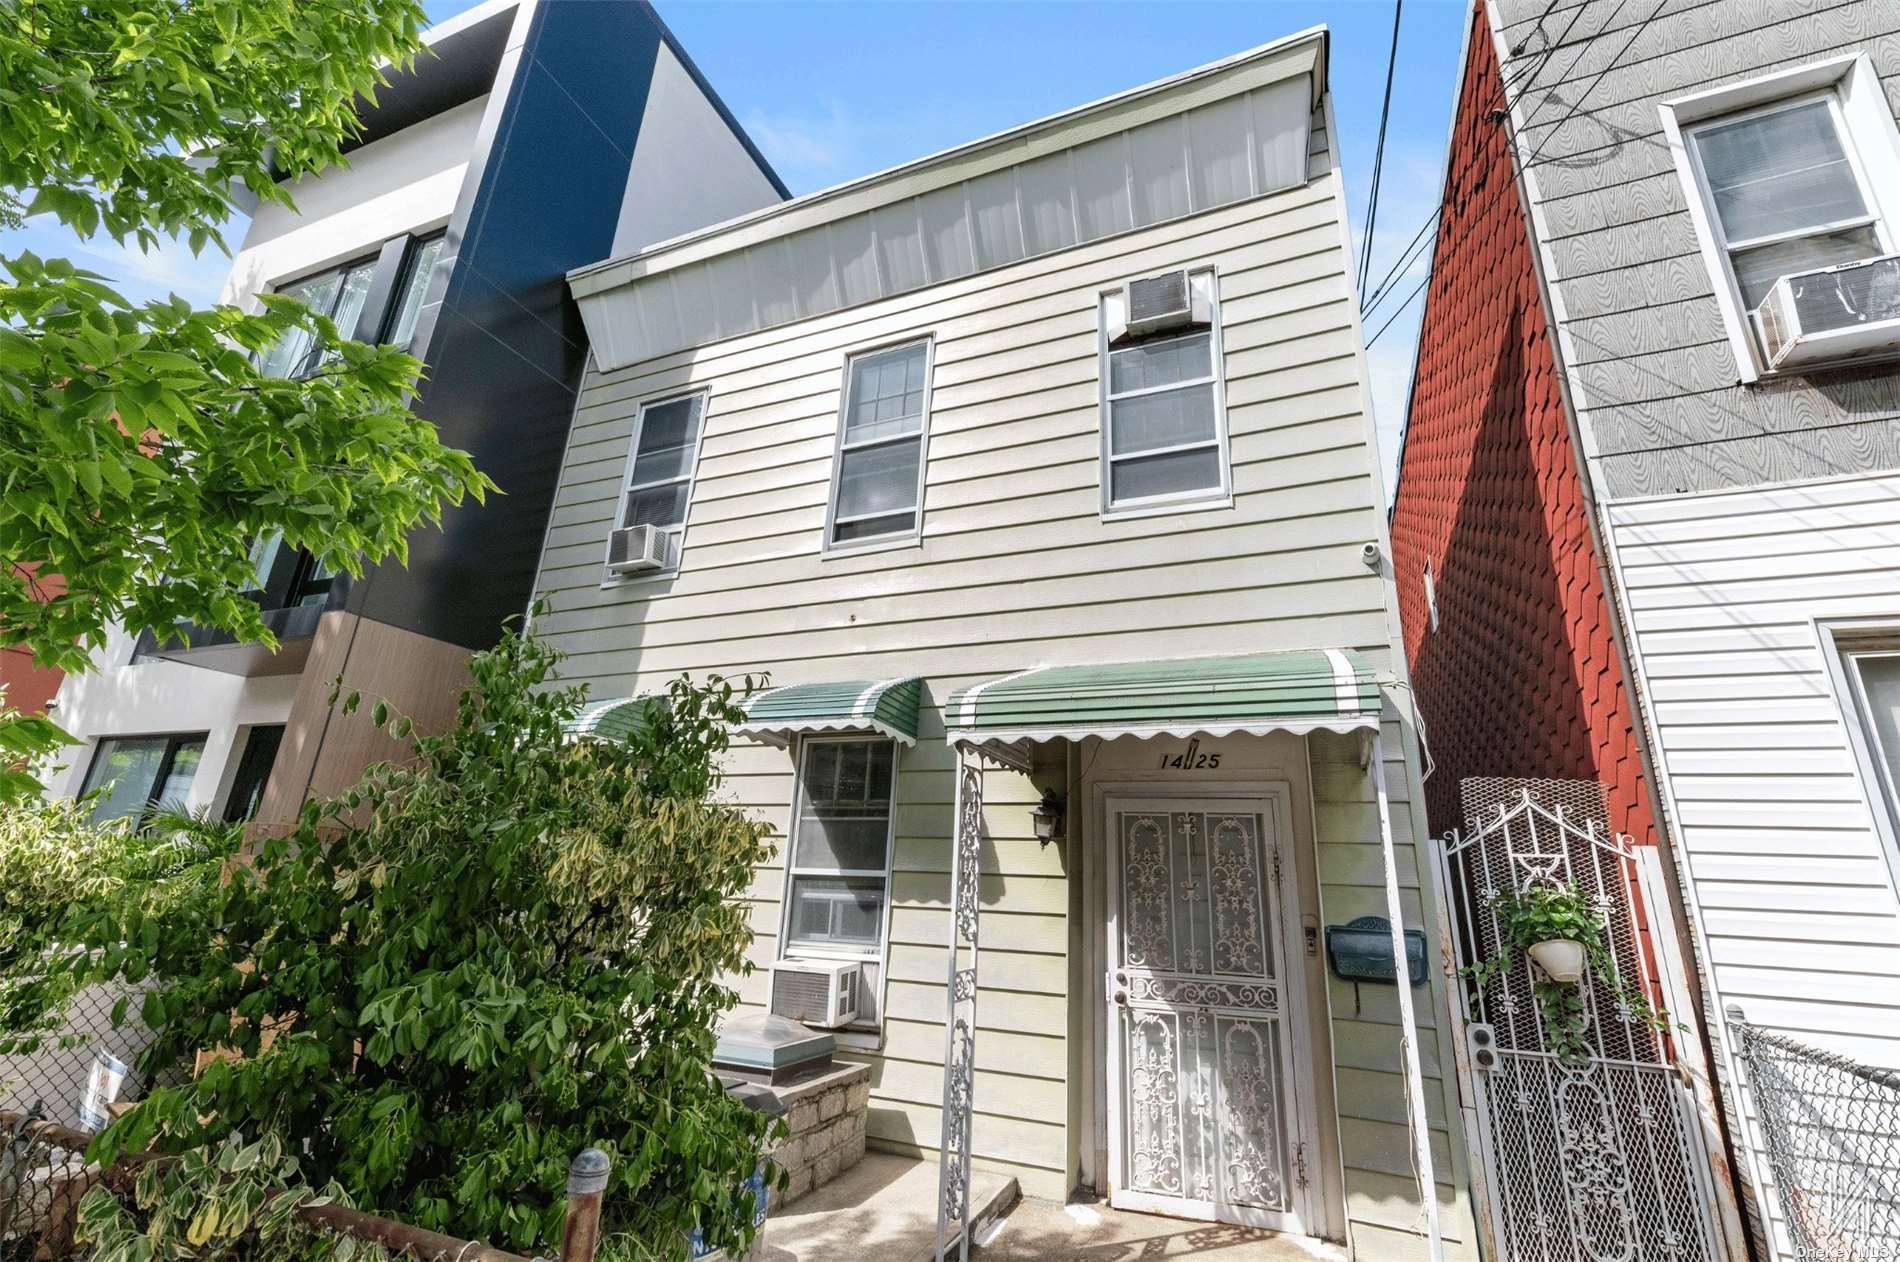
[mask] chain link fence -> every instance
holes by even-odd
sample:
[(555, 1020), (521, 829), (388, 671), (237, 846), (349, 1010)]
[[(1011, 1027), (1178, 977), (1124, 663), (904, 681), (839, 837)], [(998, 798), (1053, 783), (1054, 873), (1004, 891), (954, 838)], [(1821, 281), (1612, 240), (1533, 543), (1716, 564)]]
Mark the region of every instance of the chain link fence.
[(1727, 1014), (1744, 1061), (1769, 1162), (1797, 1259), (1803, 1262), (1900, 1262), (1900, 1070), (1872, 1067), (1749, 1024), (1733, 1006)]
[[(0, 1262), (56, 1257), (70, 1240), (73, 1211), (98, 1174), (86, 1162), (73, 1134), (90, 1134), (109, 1122), (113, 1105), (138, 1098), (143, 1088), (134, 1066), (150, 1035), (138, 1018), (140, 992), (120, 985), (99, 985), (75, 994), (58, 1029), (43, 1034), (33, 1049), (0, 1055)], [(69, 1143), (49, 1142), (48, 1132), (67, 1136)]]

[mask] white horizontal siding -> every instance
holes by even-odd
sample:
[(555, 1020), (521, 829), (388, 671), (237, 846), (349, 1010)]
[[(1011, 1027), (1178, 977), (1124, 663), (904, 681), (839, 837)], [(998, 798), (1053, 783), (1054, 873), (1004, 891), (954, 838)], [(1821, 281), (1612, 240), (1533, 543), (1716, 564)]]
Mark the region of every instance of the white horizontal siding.
[[(1713, 1014), (1738, 1004), (1752, 1023), (1875, 1065), (1900, 1065), (1900, 908), (1889, 852), (1870, 808), (1881, 809), (1856, 763), (1816, 622), (1840, 618), (1890, 618), (1900, 627), (1900, 475), (1609, 505), (1606, 511), (1638, 664), (1691, 900)], [(1745, 1069), (1725, 1046), (1752, 1157), (1780, 1243), (1786, 1246), (1781, 1207), (1769, 1180), (1758, 1112)]]

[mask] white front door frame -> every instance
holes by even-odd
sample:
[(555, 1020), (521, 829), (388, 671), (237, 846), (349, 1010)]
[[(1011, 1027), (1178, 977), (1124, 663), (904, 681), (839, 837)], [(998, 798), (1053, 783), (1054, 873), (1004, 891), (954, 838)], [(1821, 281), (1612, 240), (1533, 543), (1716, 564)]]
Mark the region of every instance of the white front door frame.
[(1297, 1154), (1287, 1173), (1294, 1181), (1291, 1213), (1284, 1214), (1238, 1209), (1223, 1215), (1223, 1220), (1309, 1235), (1323, 1235), (1328, 1229), (1326, 1198), (1319, 1172), (1321, 1144), (1313, 1077), (1332, 1068), (1314, 1064), (1303, 945), (1302, 871), (1306, 848), (1293, 828), (1292, 787), (1289, 782), (1209, 779), (1163, 783), (1135, 780), (1093, 784), (1084, 838), (1094, 871), (1088, 872), (1091, 1003), (1096, 1046), (1106, 1052), (1094, 1082), (1095, 1111), (1105, 1131), (1106, 1167), (1097, 1172), (1099, 1190), (1119, 1207), (1214, 1218), (1214, 1205), (1198, 1206), (1171, 1198), (1154, 1197), (1121, 1188), (1121, 1111), (1115, 1085), (1119, 1081), (1121, 1052), (1109, 978), (1118, 858), (1110, 849), (1109, 813), (1119, 803), (1132, 801), (1217, 804), (1243, 802), (1270, 822), (1282, 869), (1275, 911), (1279, 918), (1281, 1010), (1286, 1041), (1285, 1079), (1290, 1106), (1282, 1115), (1293, 1123), (1288, 1152)]

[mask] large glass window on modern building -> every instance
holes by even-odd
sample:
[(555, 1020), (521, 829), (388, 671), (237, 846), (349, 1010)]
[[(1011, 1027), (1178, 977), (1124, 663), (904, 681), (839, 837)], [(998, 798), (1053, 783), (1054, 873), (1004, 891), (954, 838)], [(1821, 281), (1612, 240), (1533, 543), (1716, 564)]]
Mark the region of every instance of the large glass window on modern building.
[[(377, 259), (372, 256), (283, 285), (276, 292), (300, 301), (313, 310), (330, 318), (342, 337), (352, 336), (369, 296)], [(308, 330), (293, 330), (268, 351), (260, 361), (260, 371), (269, 376), (301, 378), (315, 372), (325, 357)]]
[(94, 804), (91, 817), (97, 822), (140, 815), (151, 809), (183, 808), (205, 748), (204, 734), (188, 734), (109, 738), (99, 741), (81, 792), (103, 791)]
[(789, 951), (874, 956), (881, 946), (887, 896), (897, 747), (890, 739), (806, 738), (802, 744), (791, 845), (790, 885), (785, 936)]
[(1212, 271), (1176, 271), (1134, 280), (1102, 295), (1102, 506), (1105, 513), (1168, 509), (1226, 502), (1230, 493), (1226, 421), (1220, 367), (1220, 341)]
[(826, 546), (841, 547), (914, 538), (921, 532), (921, 502), (926, 443), (931, 343), (928, 339), (854, 356), (849, 362), (834, 463)]
[(415, 336), (430, 277), (440, 257), (445, 237), (438, 235), (412, 243), (388, 329), (383, 336), (383, 341), (409, 351)]

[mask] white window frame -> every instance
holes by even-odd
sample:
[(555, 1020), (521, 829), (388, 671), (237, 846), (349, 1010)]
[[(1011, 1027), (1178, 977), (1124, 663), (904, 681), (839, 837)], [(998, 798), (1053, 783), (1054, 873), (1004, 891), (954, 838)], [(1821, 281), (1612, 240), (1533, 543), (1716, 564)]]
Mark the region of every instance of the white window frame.
[[(1099, 291), (1096, 300), (1098, 356), (1098, 447), (1099, 516), (1104, 520), (1143, 517), (1205, 509), (1225, 508), (1232, 506), (1232, 463), (1225, 389), (1219, 273), (1213, 263), (1197, 263), (1183, 267), (1190, 277), (1207, 276), (1211, 299), (1210, 320), (1205, 330), (1209, 338), (1211, 376), (1112, 395), (1111, 389), (1108, 300), (1123, 294), (1122, 282)], [(1111, 456), (1111, 403), (1212, 382), (1216, 438), (1220, 486), (1115, 502), (1113, 498), (1112, 466), (1118, 458)], [(1207, 446), (1207, 441), (1129, 454), (1124, 460)], [(1201, 334), (1197, 327), (1177, 334), (1154, 337), (1152, 343)]]
[[(803, 735), (795, 739), (792, 750), (794, 767), (790, 814), (784, 859), (784, 885), (781, 909), (778, 957), (836, 959), (878, 964), (881, 986), (883, 957), (887, 949), (892, 908), (891, 877), (895, 848), (903, 743), (877, 733), (856, 732), (818, 735)], [(800, 805), (808, 747), (819, 744), (873, 743), (883, 741), (892, 747), (891, 806), (887, 822), (886, 861), (882, 870), (805, 867), (797, 864)], [(798, 877), (881, 879), (885, 885), (876, 946), (830, 945), (792, 942), (793, 882)]]
[[(935, 357), (935, 332), (925, 332), (852, 349), (845, 352), (821, 549), (823, 556), (853, 554), (920, 545), (922, 536), (925, 507), (924, 502)], [(853, 372), (858, 361), (885, 353), (920, 345), (924, 345), (924, 384), (920, 425), (916, 435), (919, 445), (917, 468), (915, 516), (912, 529), (848, 541), (835, 541), (834, 533), (841, 520), (837, 513), (845, 453), (908, 441), (913, 435), (858, 441), (847, 446), (845, 436), (851, 396)], [(843, 525), (860, 518), (841, 519)]]
[[(641, 485), (640, 490), (680, 482), (686, 486), (686, 516), (676, 525), (665, 529), (676, 540), (675, 565), (668, 569), (643, 573), (618, 575), (605, 568), (606, 559), (603, 555), (603, 587), (616, 587), (628, 583), (675, 576), (683, 564), (684, 539), (697, 477), (697, 469), (709, 418), (710, 392), (704, 388), (673, 392), (641, 401), (637, 408), (626, 459), (618, 485), (609, 534), (624, 527), (629, 493), (637, 487), (631, 482), (636, 469), (638, 450), (647, 412), (651, 409), (687, 399), (698, 399), (699, 421), (689, 461), (682, 475)], [(606, 549), (612, 550), (610, 537)]]
[(1436, 598), (1434, 569), (1431, 561), (1428, 557), (1424, 563), (1422, 583), (1428, 618), (1428, 633), (1435, 633), (1439, 630), (1440, 622), (1438, 604)]
[[(1798, 105), (1824, 96), (1830, 98), (1850, 166), (1859, 181), (1884, 250), (1900, 251), (1900, 134), (1870, 56), (1862, 53), (1839, 56), (1664, 102), (1658, 108), (1719, 307), (1741, 382), (1749, 384), (1774, 375), (1764, 360), (1750, 310), (1744, 306), (1729, 256), (1731, 246), (1723, 234), (1693, 141), (1693, 133), (1705, 127)], [(1785, 235), (1789, 238), (1827, 231), (1819, 227)], [(1841, 222), (1842, 228), (1865, 225), (1867, 218)], [(1766, 244), (1778, 238), (1760, 238), (1742, 244)]]
[(1814, 629), (1862, 789), (1896, 896), (1900, 896), (1900, 788), (1882, 755), (1854, 658), (1865, 656), (1900, 656), (1900, 618), (1815, 620)]

